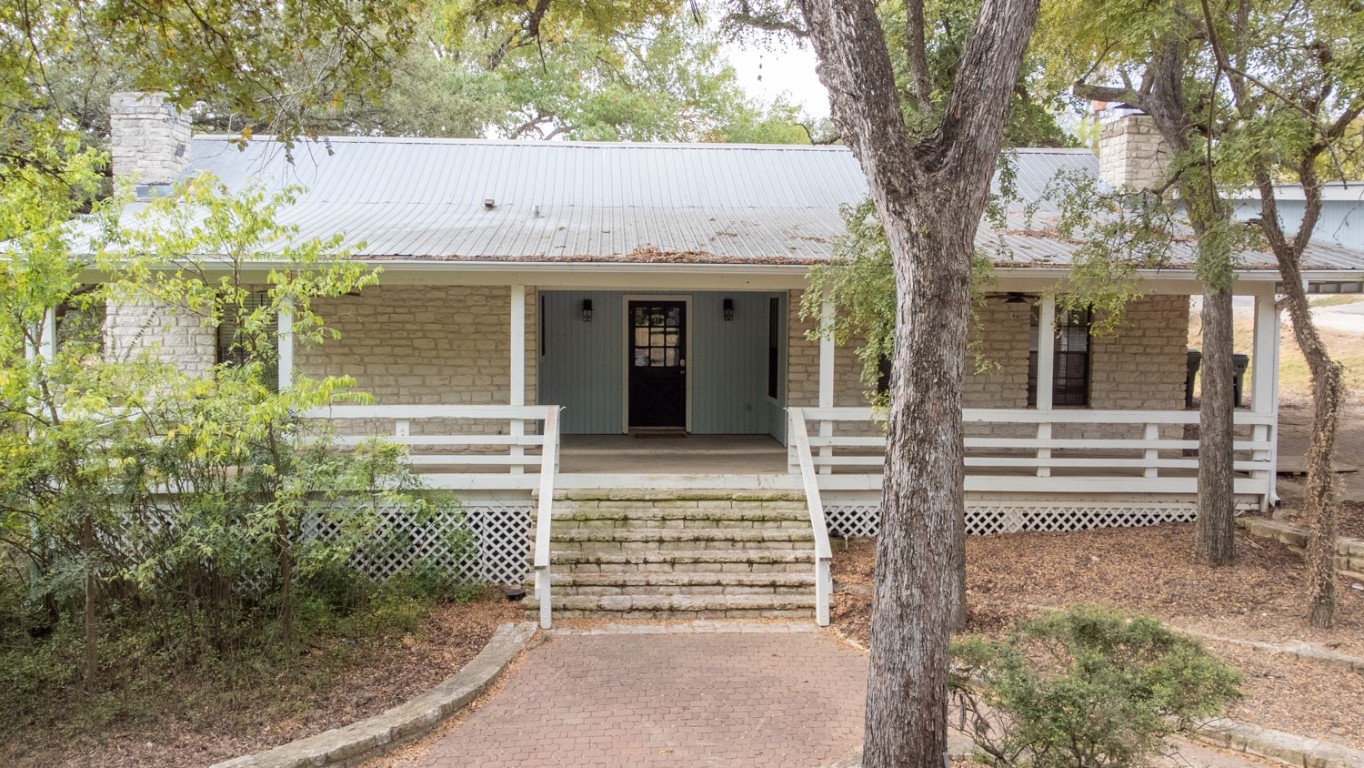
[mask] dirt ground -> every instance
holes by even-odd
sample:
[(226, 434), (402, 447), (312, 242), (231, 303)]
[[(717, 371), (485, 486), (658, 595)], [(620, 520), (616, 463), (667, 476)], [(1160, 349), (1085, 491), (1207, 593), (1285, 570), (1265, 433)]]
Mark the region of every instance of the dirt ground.
[[(1338, 622), (1330, 632), (1312, 629), (1307, 622), (1304, 563), (1282, 545), (1238, 534), (1239, 563), (1229, 568), (1212, 568), (1192, 562), (1193, 527), (1187, 524), (1138, 529), (1109, 529), (1070, 533), (1026, 533), (969, 538), (968, 543), (968, 632), (997, 633), (1011, 621), (1032, 612), (1029, 607), (1094, 603), (1152, 615), (1179, 627), (1221, 637), (1279, 642), (1306, 641), (1364, 657), (1364, 584), (1343, 580), (1338, 585)], [(1341, 673), (1339, 669), (1214, 642), (1209, 648), (1244, 674), (1243, 697), (1227, 713), (1234, 719), (1364, 748), (1364, 675)], [(874, 543), (866, 539), (835, 544), (833, 620), (842, 632), (864, 643), (868, 642)]]
[(167, 693), (184, 707), (177, 717), (160, 719), (144, 727), (109, 729), (73, 740), (61, 740), (40, 729), (32, 729), (0, 747), (0, 765), (16, 768), (47, 766), (80, 766), (84, 768), (130, 768), (134, 766), (200, 766), (271, 747), (375, 715), (428, 689), (455, 672), (480, 652), (499, 624), (523, 619), (523, 609), (497, 596), (473, 602), (438, 606), (420, 632), (379, 643), (361, 653), (338, 654), (348, 662), (338, 666), (337, 655), (315, 647), (308, 652), (310, 658), (268, 692), (243, 690), (225, 704), (222, 696), (204, 698), (201, 684), (193, 680), (175, 682)]

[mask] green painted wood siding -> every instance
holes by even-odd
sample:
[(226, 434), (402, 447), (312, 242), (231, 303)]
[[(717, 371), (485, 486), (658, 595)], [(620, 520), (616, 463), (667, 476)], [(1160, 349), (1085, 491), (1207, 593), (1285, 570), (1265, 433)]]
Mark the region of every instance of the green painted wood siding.
[[(690, 370), (691, 430), (698, 434), (780, 434), (781, 424), (773, 425), (776, 410), (767, 396), (769, 298), (780, 294), (697, 292), (686, 294), (658, 294), (690, 297), (691, 354), (687, 364)], [(543, 308), (539, 376), (539, 402), (564, 406), (561, 425), (566, 434), (617, 434), (622, 432), (623, 368), (626, 339), (623, 293), (600, 291), (546, 291), (539, 293)], [(736, 306), (733, 321), (723, 320), (723, 299), (731, 298)], [(593, 302), (593, 321), (582, 320), (582, 303), (585, 299)], [(784, 389), (784, 348), (779, 376)], [(779, 335), (785, 344), (783, 327)]]

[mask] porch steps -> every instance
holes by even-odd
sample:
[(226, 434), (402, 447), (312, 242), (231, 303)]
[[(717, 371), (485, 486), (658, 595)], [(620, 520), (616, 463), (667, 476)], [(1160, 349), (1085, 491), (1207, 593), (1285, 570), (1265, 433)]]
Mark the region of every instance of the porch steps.
[[(624, 618), (657, 619), (791, 617), (813, 617), (815, 595), (813, 538), (803, 495), (784, 491), (665, 491), (612, 489), (567, 491), (556, 494), (551, 535), (551, 589), (555, 618)], [(533, 592), (526, 600), (528, 609), (538, 608)]]

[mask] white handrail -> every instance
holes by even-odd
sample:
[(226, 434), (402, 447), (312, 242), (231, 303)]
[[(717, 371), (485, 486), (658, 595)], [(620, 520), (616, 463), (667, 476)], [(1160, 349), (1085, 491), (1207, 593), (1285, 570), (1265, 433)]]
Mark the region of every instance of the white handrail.
[(818, 626), (828, 626), (830, 622), (830, 602), (832, 589), (831, 566), (832, 557), (823, 505), (810, 447), (810, 441), (804, 414), (800, 408), (789, 408), (790, 442), (798, 458), (807, 505), (815, 542), (816, 618)]
[(546, 630), (552, 627), (550, 560), (552, 509), (559, 443), (558, 406), (551, 406), (544, 415), (544, 445), (540, 472), (536, 527), (536, 538), (534, 547), (535, 593), (538, 600), (540, 626)]

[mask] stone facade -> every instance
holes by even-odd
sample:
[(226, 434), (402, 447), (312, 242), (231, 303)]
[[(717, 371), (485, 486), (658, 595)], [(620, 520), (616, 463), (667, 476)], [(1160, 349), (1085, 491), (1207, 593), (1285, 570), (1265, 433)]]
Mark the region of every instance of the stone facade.
[(963, 405), (967, 408), (1027, 408), (1030, 303), (1008, 303), (1003, 297), (988, 297), (984, 306), (978, 307), (969, 331), (967, 371), (963, 392)]
[[(811, 337), (819, 325), (816, 318), (802, 318), (800, 306), (803, 292), (791, 291), (788, 302), (788, 405), (806, 407), (818, 407), (819, 384), (820, 340)], [(856, 354), (857, 342), (837, 347), (835, 353), (835, 407), (863, 407), (867, 404), (866, 389), (860, 378), (862, 364)]]
[[(506, 286), (480, 287), (452, 286), (377, 286), (365, 289), (360, 295), (315, 301), (314, 308), (342, 338), (315, 346), (298, 345), (295, 354), (295, 371), (309, 377), (346, 374), (355, 378), (358, 388), (373, 395), (377, 404), (444, 404), (449, 405), (506, 404), (510, 397), (510, 289)], [(526, 404), (536, 402), (537, 330), (535, 290), (526, 290)]]
[[(1099, 409), (1178, 410), (1183, 408), (1189, 297), (1176, 295), (1153, 295), (1136, 301), (1128, 307), (1122, 324), (1111, 334), (1091, 339), (1090, 408)], [(1004, 297), (991, 297), (978, 309), (970, 333), (971, 345), (962, 403), (968, 408), (1026, 408), (1029, 364), (1030, 304), (1007, 302)], [(799, 316), (800, 291), (790, 296), (788, 376), (790, 405), (810, 408), (818, 404), (819, 341), (807, 337), (817, 323)], [(866, 406), (865, 387), (859, 377), (861, 366), (853, 344), (835, 350), (835, 406)]]
[(1099, 140), (1100, 176), (1115, 188), (1126, 188), (1138, 190), (1158, 188), (1164, 184), (1172, 157), (1151, 116), (1138, 113), (1112, 117), (1102, 124)]
[(114, 178), (125, 182), (135, 180), (139, 184), (167, 184), (176, 181), (190, 159), (191, 122), (188, 115), (165, 103), (165, 93), (118, 92), (110, 96), (111, 139), (110, 143)]
[(1092, 338), (1091, 371), (1091, 407), (1098, 409), (1116, 409), (1183, 410), (1189, 314), (1189, 297), (1180, 295), (1153, 295), (1134, 302), (1127, 309), (1122, 323), (1113, 333)]
[(181, 371), (194, 376), (204, 376), (217, 363), (216, 334), (214, 328), (205, 324), (202, 317), (183, 309), (174, 309), (165, 305), (111, 302), (107, 305), (104, 326), (106, 353), (113, 359), (122, 359), (142, 351), (147, 351)]
[[(342, 338), (317, 345), (297, 345), (295, 356), (296, 371), (304, 376), (349, 375), (380, 404), (503, 404), (509, 401), (510, 292), (507, 286), (380, 286), (368, 288), (360, 295), (316, 301), (315, 309)], [(1176, 410), (1183, 408), (1188, 312), (1187, 296), (1155, 295), (1133, 302), (1115, 333), (1092, 338), (1090, 408)], [(1027, 400), (1030, 305), (992, 296), (976, 313), (963, 404), (970, 408), (1025, 408)], [(215, 332), (190, 313), (143, 305), (110, 305), (106, 322), (107, 345), (113, 355), (147, 347), (189, 373), (203, 374), (216, 362)], [(789, 404), (810, 408), (818, 405), (819, 341), (808, 337), (815, 321), (799, 317), (800, 292), (791, 292), (788, 346)], [(835, 406), (865, 406), (866, 396), (854, 343), (835, 350)], [(534, 290), (526, 291), (526, 403), (537, 402), (538, 326)]]

